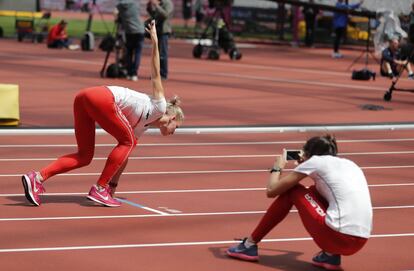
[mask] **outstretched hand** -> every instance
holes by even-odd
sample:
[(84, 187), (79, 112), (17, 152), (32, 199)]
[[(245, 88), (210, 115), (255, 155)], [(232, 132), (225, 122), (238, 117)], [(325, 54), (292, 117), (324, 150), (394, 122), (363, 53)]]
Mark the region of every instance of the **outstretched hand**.
[(273, 166), (276, 167), (281, 168), (281, 169), (285, 168), (287, 162), (286, 157), (283, 153), (282, 155), (277, 155)]
[(157, 43), (158, 41), (157, 33), (156, 28), (155, 20), (152, 20), (149, 25), (145, 28), (146, 32), (149, 34), (152, 41), (153, 42)]

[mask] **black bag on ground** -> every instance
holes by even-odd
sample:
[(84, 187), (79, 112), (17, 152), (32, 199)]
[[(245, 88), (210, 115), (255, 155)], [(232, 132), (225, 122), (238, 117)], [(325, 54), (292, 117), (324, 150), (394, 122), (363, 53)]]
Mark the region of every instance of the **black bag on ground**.
[(113, 63), (109, 65), (106, 71), (106, 76), (109, 78), (125, 78), (127, 75), (127, 71), (122, 65), (115, 63)]
[(354, 70), (352, 73), (352, 79), (355, 80), (370, 80), (371, 78), (375, 81), (376, 73), (371, 71), (367, 69), (363, 69), (361, 70)]
[(108, 52), (112, 52), (115, 46), (116, 41), (114, 37), (113, 36), (109, 34), (110, 35), (105, 36), (102, 40), (99, 46), (99, 48), (103, 51)]

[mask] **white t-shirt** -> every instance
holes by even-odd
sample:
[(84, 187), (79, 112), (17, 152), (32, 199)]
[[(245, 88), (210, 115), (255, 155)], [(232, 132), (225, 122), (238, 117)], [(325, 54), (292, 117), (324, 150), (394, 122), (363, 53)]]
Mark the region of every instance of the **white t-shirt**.
[(328, 201), (329, 205), (326, 214), (325, 221), (328, 226), (339, 232), (351, 235), (365, 238), (369, 238), (372, 228), (372, 208), (370, 195), (366, 179), (360, 167), (350, 160), (329, 155), (318, 156), (314, 155), (309, 159), (297, 166), (294, 171), (308, 175), (314, 180), (317, 191)]
[(156, 120), (164, 115), (166, 111), (167, 105), (165, 98), (159, 99), (157, 100), (150, 96), (146, 94), (135, 91), (124, 87), (114, 86), (108, 86), (108, 88), (112, 93), (114, 97), (116, 104), (124, 115), (134, 130), (134, 133), (137, 138), (143, 134), (149, 127), (148, 123), (149, 124)]

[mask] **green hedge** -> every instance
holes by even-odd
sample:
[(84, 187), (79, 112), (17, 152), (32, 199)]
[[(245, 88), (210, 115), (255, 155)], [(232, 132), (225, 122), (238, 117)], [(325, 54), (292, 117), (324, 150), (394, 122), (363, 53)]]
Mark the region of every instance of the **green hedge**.
[[(75, 19), (68, 19), (68, 24), (67, 29), (69, 37), (77, 38), (81, 38), (85, 32), (86, 28), (87, 20)], [(95, 18), (92, 23), (92, 27), (91, 31), (97, 36), (103, 36), (109, 32), (112, 32), (114, 25), (114, 21), (104, 21), (99, 18)], [(4, 35), (6, 37), (12, 37), (16, 36), (15, 22), (16, 18), (14, 17), (4, 17), (0, 16), (0, 25), (3, 29)], [(46, 20), (38, 19), (34, 19), (35, 30), (40, 31), (41, 25), (46, 25)], [(59, 22), (61, 19), (53, 18), (48, 21), (50, 27)]]

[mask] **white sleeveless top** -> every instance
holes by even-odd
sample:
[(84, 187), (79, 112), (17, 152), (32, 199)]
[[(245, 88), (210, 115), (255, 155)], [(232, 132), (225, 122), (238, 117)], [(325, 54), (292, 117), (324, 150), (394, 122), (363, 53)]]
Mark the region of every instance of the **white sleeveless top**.
[(131, 126), (134, 130), (134, 135), (138, 138), (149, 128), (149, 124), (163, 116), (166, 112), (167, 104), (165, 98), (155, 99), (147, 94), (143, 93), (123, 87), (115, 86), (106, 86), (112, 93), (114, 97), (115, 103), (128, 121)]

